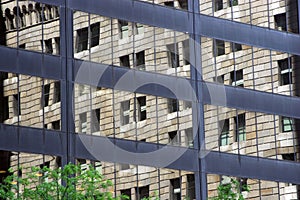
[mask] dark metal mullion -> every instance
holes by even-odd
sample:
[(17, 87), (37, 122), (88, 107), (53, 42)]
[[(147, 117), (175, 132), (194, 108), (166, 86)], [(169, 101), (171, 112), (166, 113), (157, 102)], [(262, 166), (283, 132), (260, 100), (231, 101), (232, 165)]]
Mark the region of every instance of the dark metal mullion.
[[(254, 59), (254, 49), (252, 45), (251, 47), (251, 53), (252, 69), (253, 85), (253, 90), (257, 89), (256, 88), (255, 81), (255, 76)], [(259, 149), (258, 145), (259, 143), (258, 138), (258, 134), (257, 117), (257, 112), (254, 112), (255, 122), (255, 126), (256, 140), (256, 144), (257, 158), (259, 158)], [(260, 200), (261, 200), (261, 182), (262, 181), (258, 180), (259, 188), (259, 196)], [(251, 23), (252, 25), (252, 20)], [(250, 3), (250, 0), (249, 1)]]
[[(293, 139), (292, 137), (293, 141), (293, 148), (294, 152), (293, 153), (294, 157), (294, 161), (298, 160), (297, 159), (296, 151), (296, 147), (295, 140), (297, 139), (295, 135), (295, 128), (292, 129)], [(288, 53), (287, 52), (288, 56), (288, 68), (290, 72), (291, 70), (293, 75), (293, 70), (291, 60), (294, 58)], [(292, 85), (292, 78), (291, 73), (288, 73), (289, 77), (289, 90), (290, 96), (293, 96)], [(292, 123), (292, 127), (294, 127), (295, 121), (295, 119), (292, 119), (293, 125)]]
[[(88, 58), (89, 56), (89, 62), (92, 62), (91, 57), (91, 43), (92, 39), (91, 26), (91, 22), (90, 22), (91, 20), (90, 13), (88, 13), (88, 49), (89, 53)], [(93, 94), (92, 86), (89, 85), (88, 88), (89, 86), (89, 91), (90, 107), (90, 112), (89, 110), (90, 116), (90, 133), (92, 136), (92, 130), (93, 124), (92, 120), (93, 112), (93, 96), (92, 92)], [(90, 77), (90, 73), (89, 71), (89, 75)]]
[[(240, 155), (240, 138), (239, 125), (238, 121), (239, 123), (238, 109), (235, 109), (236, 117), (235, 116), (236, 122), (236, 126), (235, 135), (237, 143), (238, 149), (238, 155)], [(234, 87), (237, 87), (236, 83), (237, 79), (237, 73), (236, 75), (237, 69), (236, 71), (236, 66), (235, 51), (234, 52), (235, 47), (235, 43), (229, 43), (233, 46), (232, 53), (233, 57), (234, 73)], [(246, 114), (245, 116), (245, 125), (246, 123)], [(232, 7), (231, 8), (232, 10)], [(244, 80), (244, 77), (243, 78)]]
[(63, 43), (65, 46), (64, 52), (62, 55), (66, 57), (65, 63), (65, 67), (64, 72), (66, 73), (66, 77), (65, 81), (66, 87), (65, 95), (64, 104), (66, 107), (64, 111), (64, 115), (67, 116), (66, 121), (67, 149), (67, 158), (64, 162), (70, 163), (75, 163), (75, 156), (76, 148), (74, 139), (73, 135), (75, 132), (75, 123), (74, 112), (72, 103), (68, 103), (73, 101), (74, 83), (72, 82), (73, 74), (73, 61), (74, 57), (73, 40), (73, 11), (68, 6), (70, 2), (69, 0), (65, 0), (66, 8), (64, 9), (65, 13), (65, 18), (63, 21), (63, 25), (65, 33), (62, 35), (65, 37), (65, 41)]
[(270, 10), (269, 1), (271, 0), (267, 0), (267, 4), (268, 18), (268, 27), (270, 30)]
[[(113, 123), (113, 136), (114, 140), (116, 137), (116, 133), (115, 114), (115, 91), (113, 87), (112, 89), (112, 105)], [(111, 36), (111, 62), (113, 65), (114, 55), (113, 37), (114, 36), (112, 31), (113, 29), (113, 18), (110, 18), (110, 24), (111, 30), (110, 34), (111, 32), (110, 38)], [(115, 187), (117, 184), (117, 180), (116, 182), (117, 176), (117, 169), (116, 171), (117, 165), (115, 161), (113, 164), (114, 171), (113, 169), (114, 177), (114, 183)], [(115, 83), (115, 80), (114, 73), (113, 71), (112, 76), (113, 83)], [(114, 193), (116, 197), (116, 189), (114, 189)], [(116, 146), (115, 139), (114, 142), (113, 140), (114, 146)]]
[(250, 25), (254, 24), (253, 23), (252, 18), (252, 7), (251, 0), (249, 0), (249, 9), (250, 21)]
[[(138, 138), (137, 123), (138, 119), (137, 121), (137, 96), (135, 91), (134, 94), (134, 122), (132, 123), (135, 123), (135, 137), (136, 145), (138, 145)], [(131, 22), (131, 27), (132, 31), (131, 32), (133, 40), (132, 44), (133, 52), (132, 56), (133, 60), (133, 69), (134, 67), (137, 71), (136, 65), (137, 67), (136, 63), (135, 46), (135, 23), (133, 22)], [(137, 173), (136, 172), (136, 177), (137, 191), (139, 191), (139, 187), (138, 189), (139, 183), (139, 165), (135, 165)], [(139, 194), (139, 193), (140, 192), (136, 193)], [(137, 149), (137, 146), (136, 147)]]
[[(212, 40), (213, 45), (213, 49), (214, 63), (215, 80), (215, 82), (218, 82), (217, 69), (217, 64), (216, 60), (217, 52), (217, 48), (215, 39)], [(217, 119), (218, 135), (218, 151), (220, 151), (220, 143), (221, 131), (219, 123), (219, 106), (216, 106), (217, 110)], [(224, 127), (224, 124), (223, 125)]]
[[(158, 123), (159, 125), (158, 118), (158, 98), (156, 95), (155, 98), (156, 106), (155, 104), (156, 126), (156, 136), (157, 140), (156, 143), (159, 144), (159, 132)], [(157, 67), (156, 58), (156, 27), (153, 27), (153, 35), (154, 53), (153, 51), (154, 55), (154, 68), (155, 72), (157, 72), (157, 68), (155, 67)], [(160, 175), (161, 173), (160, 168), (157, 168), (158, 184), (158, 197), (161, 198), (161, 193), (160, 186), (161, 188), (160, 180), (161, 182)], [(153, 4), (154, 2), (154, 0), (153, 0)]]
[(285, 29), (286, 27), (286, 32), (290, 32), (288, 31), (289, 25), (288, 14), (287, 10), (288, 12), (287, 0), (284, 0), (285, 6), (286, 19), (285, 17), (286, 26)]
[[(20, 124), (20, 119), (19, 115), (20, 111), (19, 109), (21, 108), (20, 103), (20, 97), (22, 97), (18, 94), (20, 94), (19, 89), (20, 91), (20, 77), (18, 73), (17, 76), (17, 90), (18, 100), (17, 104), (18, 108), (17, 109), (18, 113), (17, 120), (17, 126), (18, 126), (17, 130), (18, 140), (18, 144), (20, 141), (20, 132), (19, 128)], [(17, 152), (17, 160), (18, 172), (19, 173), (20, 166), (20, 152)], [(19, 37), (19, 28), (17, 24), (17, 49), (19, 49), (19, 42), (20, 38)], [(17, 182), (17, 195), (18, 199), (20, 195), (20, 184), (18, 180)], [(19, 8), (19, 0), (17, 0), (17, 8)], [(19, 9), (17, 9), (17, 16), (19, 16)], [(17, 22), (18, 24), (18, 19)], [(18, 51), (17, 53), (19, 53)], [(18, 176), (20, 175), (18, 174)]]
[(298, 27), (298, 33), (300, 33), (300, 0), (297, 0), (297, 9), (298, 13), (297, 11), (298, 15), (297, 18), (298, 16), (298, 25), (297, 23)]
[[(273, 124), (274, 128), (273, 129), (274, 131), (275, 153), (276, 160), (278, 160), (278, 152), (277, 143), (276, 122), (276, 117), (274, 113), (273, 116)], [(274, 88), (273, 73), (272, 56), (272, 52), (271, 50), (269, 51), (270, 55), (270, 63), (271, 77), (271, 81), (272, 93), (274, 93)], [(277, 182), (278, 195), (278, 199), (280, 199), (280, 189), (279, 182)], [(268, 16), (269, 14), (269, 7), (268, 9)], [(270, 28), (270, 24), (269, 22), (269, 26)], [(269, 3), (269, 0), (268, 1)]]
[(198, 170), (194, 173), (195, 181), (195, 191), (196, 199), (203, 200), (207, 199), (207, 183), (206, 170), (205, 165), (203, 159), (199, 154), (204, 153), (200, 151), (206, 150), (205, 143), (205, 132), (203, 124), (204, 124), (204, 112), (203, 91), (202, 84), (199, 88), (198, 82), (203, 82), (202, 71), (202, 63), (201, 52), (201, 37), (196, 34), (196, 16), (200, 11), (200, 0), (190, 0), (192, 6), (189, 7), (189, 11), (192, 12), (193, 17), (191, 21), (192, 22), (191, 26), (193, 31), (193, 53), (190, 53), (190, 57), (193, 62), (189, 62), (192, 66), (190, 67), (191, 71), (191, 78), (195, 80), (195, 91), (197, 98), (197, 102), (192, 102), (193, 112), (192, 111), (193, 119), (193, 126), (196, 125), (196, 131), (193, 127), (193, 137), (195, 138), (194, 146), (197, 150), (199, 159), (196, 165)]
[[(42, 10), (42, 15), (41, 13), (42, 19), (42, 73), (45, 68), (44, 63), (44, 56), (45, 52), (44, 43), (45, 38), (44, 37), (44, 28), (45, 16), (45, 12), (44, 7), (45, 9), (45, 4), (41, 4)], [(43, 125), (44, 127), (45, 121), (45, 105), (43, 105)], [(45, 128), (43, 127), (43, 143), (45, 144), (46, 137), (45, 132)], [(45, 84), (45, 79), (43, 77), (43, 90), (45, 96), (44, 86)], [(45, 156), (43, 153), (43, 167), (45, 163)], [(50, 95), (50, 90), (51, 88), (49, 84), (49, 86), (49, 97)], [(50, 98), (49, 99), (50, 101)]]

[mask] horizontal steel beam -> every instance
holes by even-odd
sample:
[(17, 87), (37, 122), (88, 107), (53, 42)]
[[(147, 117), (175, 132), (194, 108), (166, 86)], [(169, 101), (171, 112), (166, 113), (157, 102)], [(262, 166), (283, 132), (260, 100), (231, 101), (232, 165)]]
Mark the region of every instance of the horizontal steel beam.
[(232, 154), (217, 152), (211, 152), (201, 161), (205, 163), (205, 172), (211, 174), (227, 175), (231, 176), (240, 177), (246, 177), (256, 179), (272, 181), (288, 183), (300, 184), (300, 163), (278, 160), (268, 159), (264, 158), (260, 158), (249, 156), (240, 155)]
[(64, 133), (58, 131), (38, 129), (40, 128), (23, 127), (12, 125), (0, 124), (0, 150), (23, 152), (50, 155), (62, 156), (66, 155), (65, 147), (66, 143), (66, 138)]

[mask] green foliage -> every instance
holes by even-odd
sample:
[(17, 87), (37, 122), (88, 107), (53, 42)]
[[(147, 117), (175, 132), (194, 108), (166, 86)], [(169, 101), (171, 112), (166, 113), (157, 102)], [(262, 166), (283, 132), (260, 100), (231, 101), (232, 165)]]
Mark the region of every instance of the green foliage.
[(243, 200), (245, 199), (242, 193), (241, 194), (241, 190), (249, 192), (250, 190), (249, 186), (241, 186), (239, 182), (235, 179), (231, 178), (229, 183), (224, 184), (220, 184), (217, 189), (218, 194), (217, 197), (214, 197), (210, 199), (213, 200)]
[(31, 199), (58, 200), (65, 200), (69, 199), (80, 200), (112, 200), (127, 199), (129, 198), (123, 195), (116, 198), (112, 196), (111, 187), (113, 186), (112, 181), (104, 179), (103, 175), (97, 170), (90, 166), (85, 170), (81, 170), (80, 165), (68, 164), (64, 168), (52, 169), (45, 167), (41, 169), (37, 167), (32, 167), (30, 172), (26, 173), (24, 178), (13, 175), (7, 177), (0, 186), (0, 198), (10, 200), (27, 200)]

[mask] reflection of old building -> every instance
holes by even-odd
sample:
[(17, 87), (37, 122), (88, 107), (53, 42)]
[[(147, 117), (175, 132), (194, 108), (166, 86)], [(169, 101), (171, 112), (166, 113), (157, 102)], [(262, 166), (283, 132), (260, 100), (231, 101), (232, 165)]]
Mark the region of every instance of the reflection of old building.
[[(151, 2), (133, 1), (133, 8), (141, 12), (154, 9), (171, 17), (169, 24), (162, 19), (148, 20), (133, 12), (133, 18), (121, 12), (103, 14), (99, 11), (90, 11), (88, 5), (71, 4), (70, 11), (63, 4), (59, 6), (45, 0), (48, 4), (31, 1), (1, 1), (2, 16), (0, 20), (0, 41), (6, 50), (16, 50), (17, 62), (5, 67), (0, 60), (1, 73), (0, 80), (0, 120), (4, 127), (19, 127), (15, 131), (18, 142), (16, 148), (0, 148), (0, 179), (8, 175), (7, 171), (10, 166), (21, 176), (32, 166), (58, 167), (70, 161), (76, 161), (84, 168), (91, 163), (109, 179), (114, 180), (114, 190), (116, 195), (123, 193), (137, 199), (156, 194), (163, 199), (200, 199), (200, 195), (211, 197), (216, 195), (216, 187), (228, 176), (234, 176), (244, 185), (249, 185), (251, 190), (246, 196), (250, 199), (297, 199), (297, 185), (300, 181), (299, 177), (293, 180), (273, 177), (247, 175), (246, 171), (218, 170), (197, 171), (199, 151), (203, 146), (213, 154), (228, 155), (239, 160), (241, 156), (246, 159), (258, 158), (272, 162), (280, 167), (292, 161), (295, 167), (299, 159), (298, 148), (298, 125), (297, 120), (300, 116), (288, 106), (298, 104), (298, 56), (300, 52), (294, 49), (290, 43), (281, 47), (276, 41), (261, 37), (256, 39), (250, 33), (240, 40), (240, 32), (229, 32), (226, 26), (244, 28), (258, 35), (268, 32), (271, 38), (292, 38), (291, 41), (299, 41), (298, 32), (299, 27), (297, 1), (284, 1), (268, 2), (260, 0), (250, 1), (231, 0), (193, 1), (195, 6), (191, 6), (192, 1), (180, 0), (169, 1), (155, 0), (154, 4), (161, 5), (152, 8)], [(113, 143), (145, 155), (149, 151), (168, 144), (171, 155), (163, 155), (159, 160), (127, 158), (106, 152), (112, 157), (99, 156), (83, 150), (82, 143), (78, 141), (80, 137), (86, 138), (85, 148), (97, 146), (100, 141), (110, 138)], [(224, 24), (225, 28), (217, 27), (222, 36), (211, 27), (199, 31), (191, 19), (186, 16), (187, 10), (197, 17), (206, 17), (214, 25)], [(43, 148), (29, 147), (35, 130), (38, 141), (43, 141)], [(234, 94), (244, 94), (239, 101), (229, 96)], [(179, 149), (185, 149), (185, 153), (176, 157)], [(274, 99), (269, 102), (262, 101), (270, 98)], [(171, 160), (163, 166), (164, 160)], [(207, 185), (200, 186), (200, 180)], [(203, 95), (209, 93), (210, 99)], [(22, 165), (22, 171), (16, 169)]]

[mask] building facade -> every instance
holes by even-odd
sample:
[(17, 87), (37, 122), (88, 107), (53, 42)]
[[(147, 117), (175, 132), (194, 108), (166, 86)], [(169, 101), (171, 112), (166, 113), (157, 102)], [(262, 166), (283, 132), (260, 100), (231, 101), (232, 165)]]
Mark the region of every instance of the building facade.
[(115, 195), (126, 194), (132, 199), (141, 199), (148, 196), (157, 196), (161, 199), (207, 199), (217, 195), (217, 186), (231, 177), (250, 187), (250, 192), (242, 192), (247, 199), (299, 199), (300, 170), (299, 159), (299, 97), (298, 70), (300, 50), (299, 21), (299, 2), (295, 0), (202, 0), (91, 0), (87, 1), (73, 0), (1, 0), (0, 52), (2, 56), (0, 60), (0, 121), (0, 181), (9, 174), (7, 169), (12, 168), (20, 177), (34, 166), (62, 167), (69, 162), (79, 163), (84, 170), (91, 163), (108, 179), (112, 180), (114, 184), (110, 191)]

